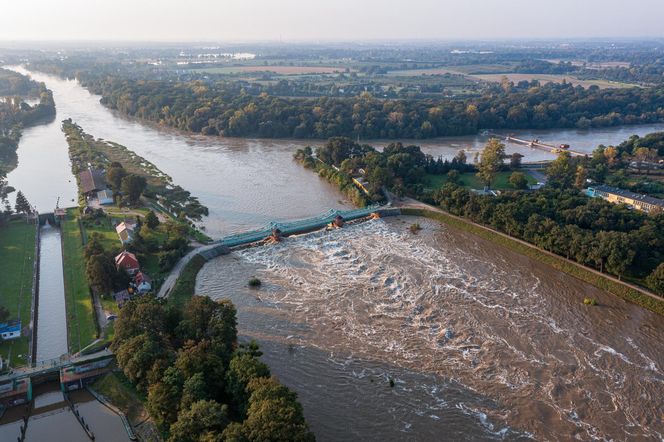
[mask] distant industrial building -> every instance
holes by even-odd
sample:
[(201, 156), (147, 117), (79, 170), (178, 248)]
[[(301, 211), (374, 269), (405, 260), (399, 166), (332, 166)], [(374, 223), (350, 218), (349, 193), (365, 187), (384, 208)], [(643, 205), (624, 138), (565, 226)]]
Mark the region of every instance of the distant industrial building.
[(600, 185), (586, 188), (586, 194), (591, 197), (599, 197), (615, 204), (625, 204), (632, 208), (648, 213), (658, 210), (664, 210), (664, 200), (641, 194), (605, 185)]

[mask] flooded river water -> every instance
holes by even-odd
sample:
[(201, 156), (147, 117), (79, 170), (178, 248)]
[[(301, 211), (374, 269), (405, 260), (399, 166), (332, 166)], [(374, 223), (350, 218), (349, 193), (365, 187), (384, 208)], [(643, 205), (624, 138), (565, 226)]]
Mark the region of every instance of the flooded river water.
[[(420, 220), (424, 230), (417, 236), (407, 233), (408, 220), (378, 220), (330, 233), (321, 232), (289, 239), (281, 245), (243, 250), (207, 263), (198, 278), (197, 291), (215, 298), (229, 297), (237, 304), (240, 335), (258, 339), (274, 374), (299, 393), (307, 417), (319, 440), (469, 440), (502, 439), (661, 440), (664, 430), (664, 319), (537, 263), (499, 248), (474, 237)], [(349, 205), (335, 189), (292, 161), (293, 150), (310, 142), (287, 140), (247, 140), (189, 136), (123, 119), (99, 104), (99, 98), (73, 82), (35, 73), (54, 93), (58, 114), (48, 133), (27, 129), (19, 149), (19, 167), (8, 179), (41, 208), (40, 183), (25, 167), (31, 131), (39, 135), (37, 145), (51, 147), (60, 161), (66, 161), (66, 146), (58, 125), (63, 118), (71, 118), (92, 135), (118, 142), (146, 157), (211, 209), (204, 225), (214, 238), (271, 221), (301, 218)], [(608, 129), (594, 132), (554, 131), (518, 135), (558, 143), (570, 143), (575, 149), (589, 152), (598, 144), (616, 144), (629, 136), (663, 129), (661, 125)], [(478, 136), (416, 142), (432, 155), (451, 157), (460, 149), (476, 150), (487, 140)], [(40, 167), (63, 189), (49, 188), (43, 204), (48, 208), (56, 193), (67, 201), (72, 198), (69, 171), (48, 166), (45, 155)], [(509, 145), (508, 150), (520, 150), (531, 161), (549, 154)], [(245, 283), (254, 274), (265, 282), (259, 291), (248, 290)], [(599, 299), (598, 308), (581, 305), (584, 295)]]
[[(173, 178), (174, 182), (189, 191), (210, 209), (210, 215), (203, 223), (212, 237), (219, 237), (235, 231), (259, 227), (271, 221), (303, 218), (325, 212), (330, 208), (349, 208), (349, 204), (338, 191), (292, 160), (293, 151), (308, 144), (320, 144), (321, 140), (269, 140), (192, 136), (122, 118), (99, 103), (100, 97), (82, 88), (78, 82), (14, 67), (18, 71), (31, 75), (35, 80), (44, 82), (53, 92), (58, 114), (53, 124), (27, 129), (18, 152), (20, 165), (9, 177), (9, 183), (34, 200), (44, 192), (40, 187), (43, 182), (58, 183), (63, 189), (54, 185), (46, 192), (50, 211), (56, 194), (68, 202), (75, 197), (68, 168), (67, 149), (60, 127), (62, 119), (70, 118), (93, 136), (119, 142), (147, 159)], [(537, 138), (554, 143), (569, 143), (574, 149), (590, 152), (599, 144), (616, 144), (634, 134), (642, 135), (658, 130), (664, 130), (664, 125), (651, 125), (612, 128), (581, 132), (572, 130), (544, 131), (518, 134), (528, 139)], [(425, 140), (405, 140), (420, 145), (424, 151), (433, 155), (451, 158), (461, 149), (469, 150), (468, 160), (488, 140), (483, 135)], [(508, 143), (507, 152), (518, 151), (525, 155), (524, 160), (551, 159), (552, 154)], [(26, 168), (21, 165), (28, 155), (40, 164)], [(365, 141), (379, 147), (390, 141)], [(34, 171), (47, 178), (36, 181)], [(39, 156), (32, 154), (39, 149)]]
[[(200, 273), (196, 292), (217, 298), (230, 297), (239, 307), (239, 325), (244, 335), (258, 339), (266, 350), (266, 360), (279, 377), (299, 392), (309, 421), (321, 440), (472, 440), (496, 438), (517, 439), (531, 437), (549, 440), (616, 440), (661, 439), (664, 434), (664, 319), (532, 260), (495, 247), (481, 239), (419, 219), (425, 229), (416, 236), (407, 231), (412, 218), (373, 221), (332, 232), (321, 232), (288, 239), (280, 245), (247, 249), (209, 262)], [(245, 287), (252, 274), (264, 281), (259, 291)], [(600, 306), (595, 308), (582, 305), (584, 296), (597, 298)]]

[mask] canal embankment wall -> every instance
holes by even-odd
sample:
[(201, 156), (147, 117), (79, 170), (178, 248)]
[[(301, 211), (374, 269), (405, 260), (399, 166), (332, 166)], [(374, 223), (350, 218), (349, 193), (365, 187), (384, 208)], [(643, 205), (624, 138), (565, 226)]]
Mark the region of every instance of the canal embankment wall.
[(38, 316), (39, 298), (40, 254), (40, 238), (41, 226), (37, 219), (35, 223), (36, 234), (35, 235), (35, 257), (33, 261), (34, 268), (33, 271), (33, 275), (31, 309), (30, 334), (29, 354), (28, 356), (29, 364), (33, 364), (36, 362), (37, 346), (37, 332)]

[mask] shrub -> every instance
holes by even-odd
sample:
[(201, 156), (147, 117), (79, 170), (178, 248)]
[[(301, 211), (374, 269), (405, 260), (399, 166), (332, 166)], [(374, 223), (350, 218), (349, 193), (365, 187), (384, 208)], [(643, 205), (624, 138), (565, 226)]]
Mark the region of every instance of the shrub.
[(262, 283), (261, 280), (256, 277), (253, 277), (249, 279), (248, 284), (251, 287), (256, 287), (254, 288), (260, 287)]

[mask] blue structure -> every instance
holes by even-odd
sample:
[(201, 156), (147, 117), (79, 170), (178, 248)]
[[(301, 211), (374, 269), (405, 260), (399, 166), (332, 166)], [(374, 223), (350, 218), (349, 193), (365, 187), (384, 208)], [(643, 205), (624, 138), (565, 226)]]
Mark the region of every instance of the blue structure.
[(0, 338), (3, 340), (7, 340), (19, 338), (21, 335), (21, 320), (8, 321), (10, 322), (0, 324)]

